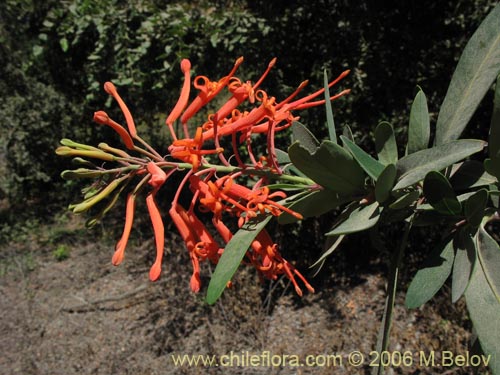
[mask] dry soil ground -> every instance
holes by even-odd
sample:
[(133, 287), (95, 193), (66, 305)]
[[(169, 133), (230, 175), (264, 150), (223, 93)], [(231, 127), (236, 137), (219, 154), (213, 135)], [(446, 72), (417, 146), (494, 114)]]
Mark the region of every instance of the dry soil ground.
[[(37, 245), (36, 238), (24, 243), (9, 244), (1, 249), (0, 300), (0, 375), (17, 375), (129, 374), (138, 375), (200, 374), (370, 374), (368, 361), (375, 357), (369, 353), (373, 349), (383, 308), (384, 288), (384, 275), (378, 273), (358, 274), (354, 283), (331, 276), (331, 281), (322, 284), (315, 294), (300, 299), (294, 295), (293, 288), (283, 288), (284, 282), (262, 286), (253, 272), (243, 266), (234, 281), (234, 285), (215, 306), (205, 305), (202, 294), (194, 295), (188, 290), (189, 264), (181, 246), (168, 250), (163, 277), (156, 283), (150, 283), (147, 278), (152, 242), (146, 242), (129, 250), (125, 262), (118, 268), (109, 264), (113, 245), (96, 243), (73, 243), (67, 259), (58, 262), (53, 255), (54, 244)], [(412, 353), (411, 362), (388, 369), (387, 374), (474, 374), (472, 367), (420, 366), (418, 354), (435, 352), (437, 364), (442, 350), (464, 355), (469, 345), (469, 324), (462, 302), (449, 308), (446, 292), (440, 294), (433, 303), (416, 310), (409, 311), (403, 307), (402, 295), (398, 297), (390, 351)], [(234, 357), (216, 357), (233, 366), (175, 366), (172, 355), (231, 355)], [(298, 357), (303, 364), (307, 356), (312, 355), (321, 366), (279, 366), (288, 354), (288, 364)], [(353, 350), (365, 354), (365, 366), (353, 367), (348, 364), (347, 357)], [(325, 355), (338, 354), (343, 358), (327, 365)], [(258, 362), (248, 363), (250, 355), (260, 356)], [(487, 369), (480, 367), (477, 373), (488, 374)]]

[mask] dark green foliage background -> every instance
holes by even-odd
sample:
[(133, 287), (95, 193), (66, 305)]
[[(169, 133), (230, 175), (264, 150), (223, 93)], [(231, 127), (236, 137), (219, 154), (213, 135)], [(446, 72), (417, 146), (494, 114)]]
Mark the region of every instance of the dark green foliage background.
[[(348, 68), (353, 72), (342, 84), (342, 88), (352, 87), (352, 95), (333, 104), (338, 126), (350, 124), (359, 143), (369, 150), (373, 148), (371, 133), (380, 120), (392, 122), (398, 136), (405, 138), (410, 103), (419, 85), (425, 90), (433, 122), (463, 46), (496, 2), (487, 0), (465, 1), (350, 2), (344, 1), (159, 1), (78, 0), (65, 2), (32, 0), (5, 0), (0, 5), (0, 120), (0, 197), (9, 209), (1, 214), (2, 219), (11, 220), (23, 215), (48, 215), (59, 211), (75, 198), (78, 187), (60, 180), (59, 173), (68, 166), (68, 161), (55, 156), (54, 151), (60, 138), (67, 137), (90, 144), (104, 139), (112, 144), (117, 140), (109, 130), (100, 128), (91, 122), (93, 111), (104, 108), (117, 118), (122, 118), (101, 87), (106, 80), (114, 80), (139, 123), (139, 131), (157, 147), (165, 146), (164, 117), (175, 102), (182, 80), (178, 65), (182, 58), (190, 58), (196, 73), (216, 78), (227, 73), (236, 57), (245, 56), (245, 62), (238, 73), (242, 78), (255, 80), (274, 56), (279, 62), (264, 86), (281, 99), (304, 79), (310, 79), (311, 89), (321, 87), (324, 67), (333, 76)], [(319, 138), (327, 136), (323, 109), (316, 109), (304, 114), (303, 120)], [(470, 132), (488, 129), (480, 112), (470, 124)], [(18, 211), (28, 203), (31, 209)]]

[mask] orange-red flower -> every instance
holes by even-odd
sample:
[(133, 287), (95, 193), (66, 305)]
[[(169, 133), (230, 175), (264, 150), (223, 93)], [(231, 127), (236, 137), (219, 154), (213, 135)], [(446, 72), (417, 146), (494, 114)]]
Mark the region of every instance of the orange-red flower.
[[(127, 128), (114, 121), (103, 111), (94, 112), (94, 121), (109, 126), (117, 132), (130, 153), (102, 144), (98, 148), (72, 143), (56, 149), (57, 154), (98, 159), (118, 166), (108, 171), (103, 164), (90, 171), (90, 175), (101, 176), (105, 175), (107, 184), (101, 191), (74, 207), (75, 212), (85, 211), (108, 196), (125, 180), (116, 196), (127, 187), (127, 183), (138, 176), (143, 178), (128, 195), (123, 233), (115, 248), (112, 262), (115, 266), (122, 262), (134, 219), (136, 196), (148, 184), (152, 187), (146, 198), (146, 204), (154, 232), (156, 257), (148, 275), (152, 281), (160, 277), (164, 251), (165, 229), (161, 213), (156, 200), (156, 194), (170, 176), (178, 171), (187, 170), (175, 194), (169, 212), (171, 218), (187, 247), (193, 268), (190, 284), (192, 291), (197, 292), (201, 289), (200, 263), (207, 260), (216, 264), (225, 249), (218, 244), (222, 238), (222, 245), (229, 243), (233, 234), (224, 220), (234, 220), (240, 226), (259, 215), (269, 215), (278, 216), (285, 212), (301, 219), (301, 215), (278, 202), (287, 197), (283, 191), (272, 191), (266, 186), (268, 175), (281, 176), (282, 172), (278, 164), (274, 144), (275, 132), (285, 129), (298, 119), (295, 111), (323, 104), (325, 100), (316, 100), (326, 90), (322, 89), (301, 98), (295, 99), (306, 85), (306, 80), (288, 97), (281, 101), (259, 88), (277, 61), (273, 58), (257, 82), (244, 81), (234, 76), (243, 59), (239, 57), (228, 74), (215, 82), (204, 76), (198, 76), (191, 80), (191, 62), (184, 58), (179, 65), (185, 78), (177, 101), (165, 120), (173, 140), (168, 149), (168, 155), (164, 157), (138, 136), (134, 121), (129, 109), (111, 82), (106, 82), (103, 89), (116, 100), (123, 113)], [(297, 282), (297, 278), (312, 292), (313, 288), (295, 268), (283, 258), (266, 230), (262, 230), (256, 237), (246, 253), (246, 258), (257, 270), (261, 277), (274, 280), (282, 274), (290, 279), (299, 295), (303, 293)], [(220, 107), (190, 129), (195, 129), (194, 135), (190, 135), (189, 121), (206, 105), (227, 88), (229, 98)], [(252, 146), (254, 133), (264, 133), (266, 137), (266, 148), (262, 155), (255, 155)], [(214, 237), (206, 226), (195, 214), (195, 209), (212, 214), (212, 226), (219, 235)], [(193, 196), (188, 210), (178, 204), (181, 193), (188, 184)], [(223, 165), (208, 164), (206, 155), (217, 154)], [(243, 175), (247, 175), (254, 184), (251, 188), (235, 181)], [(179, 119), (184, 133), (181, 137), (175, 133), (174, 124)], [(221, 137), (230, 137), (227, 143), (233, 144), (225, 151), (220, 145)], [(198, 91), (197, 96), (190, 103), (191, 83)], [(345, 71), (327, 86), (332, 87), (349, 72)], [(347, 89), (328, 98), (334, 100), (346, 94)], [(241, 145), (246, 146), (246, 160), (241, 151)], [(267, 176), (256, 180), (264, 171)], [(134, 142), (140, 143), (144, 148), (136, 146)]]
[(198, 127), (196, 131), (195, 137), (192, 139), (185, 139), (175, 140), (169, 148), (170, 155), (174, 158), (190, 163), (193, 167), (193, 170), (196, 171), (200, 165), (202, 160), (203, 155), (214, 154), (222, 152), (223, 150), (222, 148), (218, 148), (211, 150), (202, 150), (204, 139), (203, 131), (201, 127)]
[(133, 222), (134, 218), (135, 204), (135, 194), (129, 194), (127, 198), (125, 223), (123, 233), (121, 239), (117, 243), (115, 247), (115, 252), (112, 258), (112, 264), (116, 266), (120, 264), (124, 257), (124, 252), (127, 245)]
[(172, 219), (185, 243), (189, 253), (193, 268), (190, 284), (191, 289), (195, 292), (199, 291), (201, 286), (200, 275), (200, 262), (208, 259), (216, 263), (222, 251), (222, 250), (203, 224), (191, 211), (186, 211), (183, 207), (178, 204), (172, 204), (169, 213)]
[(191, 103), (181, 117), (181, 121), (184, 125), (193, 116), (205, 105), (218, 95), (223, 88), (227, 86), (231, 78), (243, 61), (243, 57), (239, 57), (236, 61), (230, 73), (216, 82), (213, 82), (205, 76), (199, 76), (194, 79), (194, 87), (200, 91), (198, 95)]
[(106, 125), (112, 128), (119, 134), (128, 150), (134, 150), (134, 144), (132, 139), (129, 133), (119, 124), (113, 120), (109, 118), (106, 112), (102, 111), (98, 111), (94, 113), (94, 121), (100, 124)]
[(154, 195), (152, 193), (147, 196), (146, 201), (147, 206), (150, 218), (151, 218), (153, 228), (155, 237), (156, 251), (156, 258), (154, 263), (150, 270), (149, 277), (151, 281), (156, 281), (160, 276), (161, 270), (161, 266), (164, 250), (164, 227), (162, 218), (160, 212), (154, 199)]
[(124, 115), (130, 134), (134, 139), (137, 135), (135, 124), (132, 116), (127, 106), (121, 97), (118, 93), (115, 85), (111, 82), (106, 82), (104, 86), (105, 91), (109, 94), (112, 95), (119, 105)]
[(295, 267), (282, 257), (278, 250), (278, 246), (272, 240), (268, 233), (264, 228), (257, 236), (251, 245), (252, 250), (247, 252), (247, 256), (251, 262), (259, 272), (260, 274), (269, 279), (275, 280), (279, 275), (284, 274), (290, 279), (298, 295), (302, 296), (303, 293), (296, 280), (295, 275), (299, 278), (310, 292), (314, 293), (314, 289), (307, 281), (304, 277)]

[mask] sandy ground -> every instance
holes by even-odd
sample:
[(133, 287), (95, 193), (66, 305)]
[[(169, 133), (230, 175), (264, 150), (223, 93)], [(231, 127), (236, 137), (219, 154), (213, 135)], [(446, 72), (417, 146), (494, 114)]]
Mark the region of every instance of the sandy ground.
[[(231, 290), (227, 290), (216, 305), (209, 306), (203, 302), (203, 292), (197, 296), (189, 291), (189, 263), (182, 248), (168, 249), (162, 279), (154, 284), (147, 280), (148, 266), (151, 261), (151, 241), (129, 250), (125, 262), (117, 268), (110, 264), (112, 246), (96, 243), (72, 244), (69, 259), (57, 262), (52, 253), (53, 245), (37, 248), (28, 243), (5, 247), (1, 251), (0, 306), (0, 375), (132, 374), (136, 375), (207, 374), (370, 374), (369, 362), (376, 357), (372, 354), (383, 309), (384, 277), (379, 273), (357, 274), (355, 282), (331, 276), (329, 281), (317, 286), (317, 293), (300, 298), (294, 295), (293, 288), (284, 288), (284, 282), (262, 285), (251, 269), (241, 268)], [(390, 348), (395, 366), (387, 370), (386, 374), (474, 374), (473, 368), (465, 366), (439, 366), (442, 350), (465, 355), (469, 342), (469, 324), (462, 301), (450, 307), (446, 291), (420, 309), (409, 311), (403, 306), (402, 294), (398, 298)], [(220, 362), (211, 366), (175, 365), (173, 355), (201, 355), (213, 356)], [(358, 350), (365, 358), (364, 365), (357, 367), (348, 364), (348, 356)], [(425, 366), (420, 363), (421, 351), (427, 356), (434, 352), (436, 366)], [(478, 367), (477, 374), (489, 374), (486, 368)], [(317, 366), (309, 366), (305, 359), (314, 360)], [(406, 352), (406, 362), (398, 365)], [(332, 272), (333, 267), (322, 272)]]

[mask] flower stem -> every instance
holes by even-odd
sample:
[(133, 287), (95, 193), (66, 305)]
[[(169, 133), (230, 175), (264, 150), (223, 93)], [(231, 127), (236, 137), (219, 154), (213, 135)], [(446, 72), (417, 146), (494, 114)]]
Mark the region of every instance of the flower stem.
[[(390, 269), (388, 280), (387, 295), (385, 307), (377, 342), (376, 349), (379, 354), (387, 350), (388, 346), (395, 300), (399, 273), (403, 256), (407, 246), (409, 233), (412, 226), (414, 215), (412, 215), (410, 219), (405, 224), (405, 229), (403, 233), (401, 243), (399, 248), (393, 255), (391, 260)], [(383, 375), (385, 370), (384, 366), (380, 360), (378, 367), (374, 367), (373, 370), (372, 375)]]

